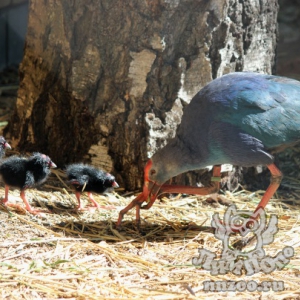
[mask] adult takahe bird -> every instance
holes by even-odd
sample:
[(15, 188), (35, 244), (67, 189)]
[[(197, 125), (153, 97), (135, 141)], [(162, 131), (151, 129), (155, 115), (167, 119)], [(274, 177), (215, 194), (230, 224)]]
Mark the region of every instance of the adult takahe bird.
[(56, 166), (49, 157), (43, 154), (39, 153), (33, 153), (33, 155), (28, 158), (16, 156), (12, 156), (5, 160), (0, 166), (0, 174), (5, 184), (5, 197), (2, 203), (9, 206), (14, 206), (18, 207), (18, 205), (8, 204), (8, 196), (9, 188), (12, 187), (20, 189), (20, 196), (29, 212), (35, 214), (39, 213), (40, 211), (32, 208), (29, 203), (25, 196), (25, 190), (39, 185), (45, 182), (50, 173), (50, 168), (55, 168)]
[[(300, 142), (300, 82), (289, 78), (246, 72), (237, 72), (228, 74), (214, 80), (208, 84), (195, 95), (184, 111), (181, 123), (174, 138), (163, 148), (157, 151), (147, 163), (144, 170), (144, 181), (143, 192), (136, 197), (129, 205), (120, 212), (117, 226), (120, 226), (123, 217), (131, 208), (136, 207), (136, 221), (138, 226), (140, 222), (140, 209), (150, 209), (158, 195), (164, 193), (209, 194), (219, 190), (220, 164), (229, 164), (248, 167), (259, 165), (266, 165), (271, 173), (271, 182), (255, 211), (260, 208), (264, 208), (279, 186), (281, 181), (282, 175), (278, 168), (274, 165), (272, 153)], [(192, 170), (202, 169), (210, 165), (214, 165), (212, 182), (209, 187), (194, 187), (169, 185), (163, 184), (169, 179), (181, 173)], [(148, 201), (147, 205), (141, 206), (144, 201)]]
[(11, 146), (8, 144), (3, 136), (0, 136), (0, 160), (5, 154), (5, 150), (8, 149), (6, 148), (11, 149)]
[(92, 193), (93, 192), (101, 194), (108, 192), (114, 189), (119, 187), (116, 181), (114, 176), (102, 170), (89, 165), (78, 163), (80, 164), (72, 164), (67, 167), (66, 171), (68, 180), (72, 184), (76, 191), (75, 193), (78, 203), (77, 210), (84, 210), (81, 203), (80, 197), (82, 192), (84, 191), (88, 192), (89, 199), (93, 204), (95, 209), (99, 209), (101, 208), (108, 209), (111, 207), (100, 206), (94, 199)]

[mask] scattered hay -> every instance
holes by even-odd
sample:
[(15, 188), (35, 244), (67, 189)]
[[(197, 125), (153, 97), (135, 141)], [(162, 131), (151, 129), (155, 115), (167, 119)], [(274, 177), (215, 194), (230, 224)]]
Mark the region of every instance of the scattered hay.
[[(264, 247), (267, 254), (273, 256), (287, 246), (294, 247), (295, 253), (290, 262), (283, 270), (267, 274), (261, 272), (252, 276), (236, 276), (232, 274), (213, 276), (208, 272), (192, 265), (192, 258), (198, 256), (198, 248), (204, 248), (220, 255), (222, 246), (210, 231), (191, 230), (192, 224), (204, 225), (209, 229), (212, 215), (218, 211), (222, 216), (228, 204), (235, 203), (239, 209), (253, 210), (259, 201), (263, 191), (252, 193), (242, 190), (233, 194), (228, 192), (224, 195), (213, 197), (206, 201), (207, 197), (192, 196), (188, 197), (179, 196), (159, 199), (150, 210), (141, 212), (142, 222), (142, 233), (137, 232), (135, 225), (135, 210), (125, 216), (120, 232), (115, 229), (118, 212), (132, 200), (135, 196), (123, 197), (116, 193), (105, 196), (95, 195), (95, 199), (102, 205), (114, 205), (117, 210), (103, 210), (93, 213), (88, 212), (76, 213), (77, 202), (74, 194), (64, 181), (64, 172), (57, 170), (40, 190), (27, 190), (27, 196), (33, 206), (40, 206), (51, 211), (42, 218), (1, 206), (0, 215), (1, 228), (0, 257), (0, 299), (190, 299), (199, 298), (212, 299), (235, 296), (239, 299), (292, 299), (299, 298), (299, 278), (300, 258), (298, 249), (300, 242), (299, 206), (286, 204), (281, 197), (271, 201), (267, 208), (267, 215), (276, 214), (279, 218), (279, 230), (273, 243)], [(258, 283), (269, 280), (284, 281), (285, 290), (280, 292), (203, 292), (203, 282), (208, 280), (217, 281), (223, 280), (246, 281), (254, 280)], [(18, 191), (10, 191), (10, 199), (23, 206)], [(85, 205), (90, 204), (84, 194), (82, 198)], [(4, 195), (4, 189), (0, 188), (0, 195)]]

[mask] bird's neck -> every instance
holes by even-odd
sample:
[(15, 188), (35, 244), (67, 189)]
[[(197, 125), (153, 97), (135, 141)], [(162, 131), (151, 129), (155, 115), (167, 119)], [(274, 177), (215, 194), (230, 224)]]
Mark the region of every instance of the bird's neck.
[(157, 183), (162, 184), (171, 178), (185, 172), (192, 170), (200, 169), (205, 167), (206, 165), (202, 166), (200, 157), (194, 157), (190, 150), (185, 147), (177, 138), (174, 138), (163, 148), (157, 151), (152, 158), (152, 166), (157, 172), (156, 179), (157, 177)]

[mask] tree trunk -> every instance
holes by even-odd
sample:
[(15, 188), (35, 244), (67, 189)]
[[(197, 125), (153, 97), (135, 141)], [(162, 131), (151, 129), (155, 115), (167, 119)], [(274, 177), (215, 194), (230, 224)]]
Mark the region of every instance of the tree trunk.
[(275, 57), (277, 26), (277, 0), (262, 1), (258, 0), (103, 0), (44, 0), (32, 0), (30, 4), (29, 22), (24, 57), (20, 70), (21, 81), (15, 111), (6, 130), (6, 135), (14, 146), (24, 151), (41, 151), (46, 153), (60, 166), (83, 159), (114, 173), (125, 188), (130, 190), (141, 188), (143, 181), (143, 167), (147, 159), (173, 135), (180, 121), (184, 107), (200, 88), (213, 79), (229, 72), (246, 70), (272, 73)]

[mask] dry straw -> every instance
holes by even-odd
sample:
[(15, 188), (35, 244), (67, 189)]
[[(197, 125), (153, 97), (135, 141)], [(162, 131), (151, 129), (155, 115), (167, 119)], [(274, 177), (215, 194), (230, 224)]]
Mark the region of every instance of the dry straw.
[[(273, 243), (264, 247), (267, 254), (273, 257), (286, 246), (294, 247), (295, 255), (284, 269), (268, 275), (261, 272), (250, 277), (244, 276), (239, 277), (232, 274), (213, 276), (207, 271), (192, 265), (192, 258), (198, 255), (198, 248), (202, 247), (219, 255), (222, 249), (220, 241), (215, 238), (210, 229), (211, 216), (217, 211), (222, 216), (226, 208), (225, 204), (235, 203), (239, 209), (253, 210), (261, 197), (263, 191), (251, 193), (244, 190), (234, 193), (226, 193), (207, 204), (206, 197), (186, 196), (179, 195), (158, 200), (149, 211), (142, 211), (142, 233), (137, 232), (135, 225), (135, 210), (131, 211), (124, 219), (121, 230), (117, 232), (115, 224), (120, 210), (132, 200), (134, 196), (123, 197), (116, 193), (105, 196), (95, 195), (95, 199), (102, 205), (116, 206), (115, 210), (101, 210), (94, 213), (88, 212), (77, 213), (75, 209), (77, 202), (73, 192), (65, 182), (64, 173), (57, 169), (44, 186), (37, 190), (28, 190), (27, 195), (32, 205), (49, 209), (52, 212), (41, 217), (30, 215), (23, 210), (19, 211), (1, 206), (0, 215), (1, 230), (0, 255), (0, 299), (7, 299), (217, 299), (234, 296), (238, 299), (295, 299), (300, 297), (299, 260), (300, 227), (298, 198), (299, 182), (288, 180), (293, 186), (288, 198), (290, 202), (284, 202), (280, 195), (267, 206), (267, 215), (276, 214), (279, 218), (279, 230)], [(203, 292), (203, 282), (207, 280), (217, 281), (222, 280), (254, 280), (258, 283), (269, 280), (283, 281), (286, 289), (281, 292)], [(18, 191), (10, 191), (10, 200), (23, 205)], [(202, 225), (205, 230), (193, 229), (193, 224)], [(84, 204), (89, 205), (87, 197), (83, 195)], [(0, 193), (5, 194), (2, 186)]]

